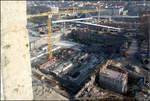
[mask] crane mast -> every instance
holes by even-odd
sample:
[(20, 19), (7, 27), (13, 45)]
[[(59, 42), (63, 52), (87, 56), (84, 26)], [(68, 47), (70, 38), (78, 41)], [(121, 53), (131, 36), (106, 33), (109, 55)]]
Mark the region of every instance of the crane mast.
[(99, 25), (100, 21), (100, 2), (99, 0), (98, 7), (98, 20), (97, 22)]
[(51, 19), (52, 15), (48, 15), (47, 23), (48, 27), (48, 42), (49, 54), (49, 58), (51, 61), (52, 57), (52, 41), (51, 36), (52, 32)]

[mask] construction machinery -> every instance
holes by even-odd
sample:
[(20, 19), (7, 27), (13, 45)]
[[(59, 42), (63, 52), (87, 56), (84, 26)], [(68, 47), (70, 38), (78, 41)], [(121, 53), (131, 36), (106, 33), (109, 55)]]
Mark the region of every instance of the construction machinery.
[(51, 61), (52, 57), (52, 42), (51, 38), (52, 30), (52, 24), (50, 23), (52, 23), (51, 19), (53, 15), (58, 15), (71, 14), (84, 13), (95, 12), (99, 12), (104, 10), (93, 9), (89, 9), (87, 10), (70, 10), (66, 11), (54, 12), (48, 12), (32, 15), (31, 15), (27, 17), (28, 19), (36, 17), (42, 17), (47, 16), (48, 18), (47, 22), (48, 30), (48, 42), (49, 54), (49, 58)]

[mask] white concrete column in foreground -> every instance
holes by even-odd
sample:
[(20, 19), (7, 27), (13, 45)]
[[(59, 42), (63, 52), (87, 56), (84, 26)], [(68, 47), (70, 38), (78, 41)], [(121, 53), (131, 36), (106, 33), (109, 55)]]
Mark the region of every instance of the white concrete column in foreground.
[(2, 90), (4, 91), (0, 93), (2, 93), (4, 100), (32, 100), (33, 98), (32, 86), (31, 69), (30, 63), (29, 46), (29, 37), (26, 28), (27, 21), (26, 16), (26, 1), (22, 1), (18, 0), (19, 1), (1, 1), (1, 69), (2, 83), (1, 83), (3, 86), (1, 92)]

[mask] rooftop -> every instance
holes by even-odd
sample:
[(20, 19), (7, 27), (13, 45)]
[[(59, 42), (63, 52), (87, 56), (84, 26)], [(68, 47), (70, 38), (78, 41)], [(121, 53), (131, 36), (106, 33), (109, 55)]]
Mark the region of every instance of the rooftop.
[(100, 71), (100, 75), (102, 75), (116, 80), (121, 81), (125, 80), (127, 76), (127, 73), (121, 69), (117, 68), (113, 66), (110, 65), (106, 67), (106, 69), (105, 67), (101, 73)]

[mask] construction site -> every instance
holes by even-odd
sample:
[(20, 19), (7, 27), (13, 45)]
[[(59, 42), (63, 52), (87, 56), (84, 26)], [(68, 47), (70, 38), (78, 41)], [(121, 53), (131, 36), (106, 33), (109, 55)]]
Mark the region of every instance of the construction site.
[[(64, 7), (62, 8), (57, 6), (51, 7), (50, 12), (42, 12), (42, 8), (38, 11), (43, 13), (33, 14), (28, 17), (28, 22), (30, 41), (30, 45), (31, 63), (33, 70), (33, 78), (37, 78), (43, 83), (40, 85), (45, 85), (45, 83), (54, 89), (59, 93), (64, 96), (70, 99), (114, 99), (129, 99), (136, 100), (143, 99), (146, 101), (150, 100), (150, 70), (149, 61), (150, 51), (149, 47), (150, 43), (148, 40), (150, 40), (149, 36), (150, 36), (149, 22), (150, 22), (149, 16), (150, 12), (147, 10), (150, 10), (147, 6), (143, 6), (143, 10), (137, 15), (124, 15), (120, 13), (124, 13), (125, 5), (122, 3), (117, 2), (116, 7), (113, 2), (112, 3), (100, 2), (91, 2), (87, 3), (83, 2), (72, 2), (68, 3), (62, 2), (62, 4), (70, 5), (70, 8)], [(141, 27), (147, 27), (143, 32)], [(34, 85), (37, 85), (36, 81), (33, 80)], [(106, 6), (112, 6), (110, 5), (114, 5), (108, 9)], [(132, 3), (128, 6), (137, 5)], [(82, 7), (76, 5), (80, 3)], [(109, 12), (110, 8), (112, 11)], [(32, 4), (36, 4), (35, 2)], [(113, 14), (109, 14), (113, 12)]]
[(143, 101), (150, 101), (150, 1), (132, 1), (128, 2), (124, 1), (86, 1), (88, 2), (80, 1), (65, 1), (27, 1), (27, 29), (29, 37), (29, 47), (32, 77), (33, 99), (36, 100), (58, 100), (54, 98), (55, 94), (59, 100), (100, 100)]

